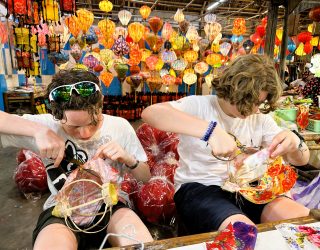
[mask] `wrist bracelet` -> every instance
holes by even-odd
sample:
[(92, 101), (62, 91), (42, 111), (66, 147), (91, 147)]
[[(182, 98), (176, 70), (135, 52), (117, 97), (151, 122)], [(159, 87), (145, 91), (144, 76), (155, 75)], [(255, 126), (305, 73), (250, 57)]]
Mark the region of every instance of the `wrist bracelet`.
[(298, 148), (300, 151), (303, 146), (303, 142), (305, 142), (305, 139), (295, 130), (291, 130), (299, 139), (300, 140), (299, 143)]
[(208, 142), (208, 141), (214, 130), (217, 124), (217, 122), (215, 121), (211, 121), (209, 124), (209, 125), (204, 135), (201, 139), (202, 140), (206, 142)]
[(136, 169), (134, 168), (138, 167), (139, 163), (139, 160), (136, 160), (136, 162), (133, 166), (129, 166), (126, 164), (125, 166), (131, 170)]

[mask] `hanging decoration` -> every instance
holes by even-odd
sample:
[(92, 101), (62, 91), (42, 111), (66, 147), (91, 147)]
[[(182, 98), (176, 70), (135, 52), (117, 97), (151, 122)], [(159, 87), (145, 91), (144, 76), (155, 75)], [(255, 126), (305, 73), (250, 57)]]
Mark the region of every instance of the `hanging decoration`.
[(109, 87), (114, 77), (113, 74), (107, 71), (104, 71), (100, 73), (100, 79), (104, 84), (107, 88)]
[(174, 20), (178, 23), (179, 23), (185, 20), (185, 19), (182, 9), (178, 9), (175, 14), (174, 16)]
[(118, 17), (120, 21), (123, 26), (127, 26), (130, 21), (132, 16), (131, 12), (130, 12), (126, 10), (122, 10), (118, 12)]
[(234, 35), (239, 36), (245, 34), (246, 31), (245, 20), (244, 18), (236, 18), (233, 23), (233, 27), (232, 32)]
[(151, 12), (151, 8), (146, 5), (142, 5), (144, 6), (141, 6), (139, 10), (140, 14), (142, 17), (142, 18), (146, 20), (149, 16)]
[(196, 74), (192, 73), (187, 73), (185, 75), (184, 73), (183, 79), (183, 83), (184, 81), (187, 85), (191, 85), (195, 83), (196, 83), (197, 79), (197, 78)]
[(216, 20), (216, 15), (211, 13), (207, 14), (206, 14), (204, 18), (204, 21), (207, 23), (214, 23)]
[(148, 21), (150, 27), (152, 31), (156, 34), (160, 31), (163, 25), (163, 20), (156, 16), (153, 17), (151, 17)]
[(47, 0), (42, 2), (43, 14), (43, 20), (46, 22), (50, 21), (55, 22), (59, 21), (60, 20), (59, 9), (59, 3), (54, 0)]
[(78, 19), (79, 25), (80, 23), (80, 28), (83, 32), (85, 35), (91, 26), (93, 22), (94, 18), (94, 16), (92, 12), (86, 9), (78, 9), (76, 12)]
[(129, 47), (125, 40), (121, 35), (115, 42), (111, 49), (114, 53), (116, 56), (120, 56), (120, 57), (129, 53)]
[(106, 0), (103, 0), (99, 2), (99, 9), (100, 9), (105, 12), (107, 13), (112, 11), (113, 7), (113, 5), (110, 1)]
[(98, 27), (100, 31), (103, 35), (106, 40), (107, 40), (112, 37), (112, 33), (113, 35), (115, 31), (115, 24), (112, 20), (108, 19), (104, 19), (98, 22)]
[(194, 68), (195, 72), (201, 75), (207, 72), (209, 68), (208, 64), (204, 62), (200, 62), (196, 64)]
[(135, 22), (128, 25), (128, 33), (131, 38), (132, 38), (135, 43), (138, 43), (143, 36), (145, 31), (145, 27), (141, 23)]
[(60, 11), (63, 13), (70, 13), (74, 14), (75, 12), (75, 6), (76, 8), (75, 0), (61, 0), (59, 1), (60, 5)]
[(169, 22), (165, 22), (162, 29), (161, 35), (165, 40), (169, 40), (172, 34), (173, 30), (173, 29), (170, 23)]

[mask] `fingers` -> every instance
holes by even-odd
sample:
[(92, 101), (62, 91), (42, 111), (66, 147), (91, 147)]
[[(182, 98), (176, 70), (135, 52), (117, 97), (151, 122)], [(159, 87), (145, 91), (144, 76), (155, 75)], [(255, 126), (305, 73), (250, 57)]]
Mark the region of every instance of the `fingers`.
[(64, 154), (65, 150), (64, 146), (62, 147), (61, 147), (56, 158), (55, 163), (54, 161), (54, 166), (57, 167), (59, 166), (64, 157)]
[(120, 160), (124, 157), (125, 153), (125, 152), (120, 145), (112, 141), (100, 147), (97, 151), (94, 157), (94, 159), (100, 158), (104, 159), (108, 158), (114, 161), (116, 161)]

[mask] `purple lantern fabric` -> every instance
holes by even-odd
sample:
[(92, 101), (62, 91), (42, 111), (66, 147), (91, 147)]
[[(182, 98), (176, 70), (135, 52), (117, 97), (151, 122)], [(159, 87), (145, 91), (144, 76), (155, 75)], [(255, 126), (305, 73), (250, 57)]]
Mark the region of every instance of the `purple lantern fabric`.
[(128, 54), (129, 52), (129, 47), (123, 36), (119, 36), (119, 37), (115, 42), (111, 49), (114, 53), (114, 54), (118, 56), (122, 56)]
[(85, 57), (84, 58), (82, 62), (84, 65), (92, 69), (99, 64), (99, 60), (91, 54)]

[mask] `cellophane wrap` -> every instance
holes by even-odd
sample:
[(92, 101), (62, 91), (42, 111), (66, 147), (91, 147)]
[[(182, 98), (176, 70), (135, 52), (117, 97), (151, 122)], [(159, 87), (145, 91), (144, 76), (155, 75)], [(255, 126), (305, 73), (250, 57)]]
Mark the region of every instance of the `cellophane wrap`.
[[(113, 206), (117, 201), (117, 193), (118, 195), (117, 183), (119, 176), (117, 170), (106, 164), (101, 158), (89, 161), (82, 166), (73, 171), (68, 177), (63, 187), (56, 196), (57, 204), (53, 213), (55, 215), (61, 217), (68, 216), (77, 226), (87, 226), (91, 224), (98, 213), (103, 203), (106, 203), (106, 206)], [(90, 180), (102, 185), (104, 185), (109, 188), (109, 192), (107, 199), (101, 199), (103, 197), (103, 190), (97, 184), (85, 180)], [(66, 208), (73, 208), (77, 206), (82, 206), (77, 209), (65, 211), (60, 211)], [(101, 200), (88, 204), (97, 199)], [(87, 204), (84, 206), (80, 205)]]
[(22, 192), (27, 199), (40, 198), (42, 194), (48, 190), (46, 169), (40, 157), (35, 153), (29, 150), (22, 149), (18, 152), (16, 157), (18, 165), (14, 172), (14, 177), (13, 175), (14, 180), (17, 185), (18, 189)]
[(152, 223), (163, 223), (170, 222), (175, 213), (175, 206), (173, 198), (175, 192), (173, 184), (164, 177), (152, 177), (149, 182), (140, 186), (138, 190), (136, 201), (136, 206), (140, 214), (148, 221)]

